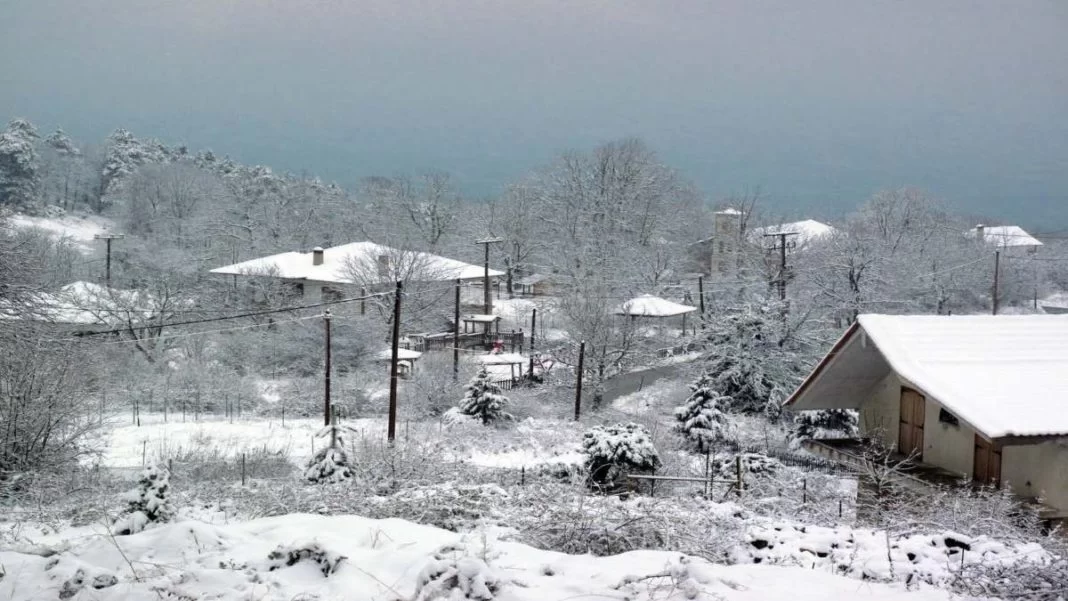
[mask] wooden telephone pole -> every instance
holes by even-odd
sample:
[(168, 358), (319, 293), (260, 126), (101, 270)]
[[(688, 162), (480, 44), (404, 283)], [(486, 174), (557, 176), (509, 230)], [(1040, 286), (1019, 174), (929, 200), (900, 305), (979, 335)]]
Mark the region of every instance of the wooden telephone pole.
[(105, 280), (107, 287), (110, 287), (111, 281), (111, 258), (112, 240), (119, 240), (124, 238), (124, 234), (94, 234), (94, 239), (106, 241), (106, 271)]
[(453, 379), (457, 381), (459, 370), (459, 335), (460, 313), (461, 291), (461, 280), (457, 279), (455, 283), (454, 325), (453, 340)]
[(581, 404), (584, 364), (585, 341), (581, 341), (579, 350), (576, 388), (575, 405), (575, 411), (574, 415), (575, 421), (579, 421), (581, 412)]
[(995, 254), (994, 270), (992, 292), (992, 314), (997, 316), (999, 307), (999, 284), (1000, 262), (1000, 252), (998, 249)]
[(388, 442), (393, 442), (395, 438), (396, 428), (399, 351), (399, 343), (401, 312), (402, 282), (397, 280), (394, 305), (392, 340), (391, 371), (387, 435)]
[(786, 287), (787, 279), (786, 262), (787, 236), (796, 236), (799, 232), (780, 232), (782, 233), (764, 234), (764, 237), (778, 237), (778, 248), (780, 256), (778, 277), (774, 281), (777, 285), (779, 292), (780, 300), (786, 301)]
[(329, 310), (325, 310), (323, 315), (325, 334), (325, 362), (324, 385), (324, 425), (327, 426), (331, 425), (331, 415), (332, 411), (331, 402), (331, 315)]
[[(488, 315), (492, 315), (492, 297), (490, 289), (489, 264), (489, 252), (490, 244), (501, 243), (505, 239), (501, 238), (489, 238), (478, 240), (474, 243), (484, 245), (484, 278), (483, 282), (484, 296), (484, 314)], [(486, 328), (489, 332), (490, 325), (487, 322)]]

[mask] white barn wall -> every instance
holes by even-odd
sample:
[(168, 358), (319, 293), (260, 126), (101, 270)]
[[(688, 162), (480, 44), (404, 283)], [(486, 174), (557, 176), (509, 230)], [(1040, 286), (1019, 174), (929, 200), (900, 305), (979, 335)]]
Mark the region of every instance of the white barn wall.
[(1068, 449), (1063, 443), (1047, 442), (1041, 444), (1004, 447), (1002, 457), (1002, 481), (1011, 487), (1016, 494), (1026, 497), (1041, 497), (1047, 504), (1068, 511)]
[(875, 387), (869, 396), (868, 400), (860, 405), (860, 425), (863, 435), (876, 438), (887, 446), (896, 445), (898, 440), (900, 413), (900, 395), (901, 381), (895, 373), (891, 372), (879, 383)]
[(942, 405), (928, 397), (925, 402), (924, 451), (923, 462), (960, 474), (966, 478), (971, 478), (974, 466), (974, 457), (975, 431), (964, 423), (954, 426), (939, 422), (939, 413)]

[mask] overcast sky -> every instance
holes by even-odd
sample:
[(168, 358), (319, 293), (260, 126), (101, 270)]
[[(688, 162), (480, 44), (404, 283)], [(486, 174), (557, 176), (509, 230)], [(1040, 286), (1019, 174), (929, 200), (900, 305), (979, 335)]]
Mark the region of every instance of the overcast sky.
[(1045, 229), (1068, 225), (1068, 1), (784, 0), (660, 0), (0, 0), (0, 118), (27, 117), (45, 130), (61, 126), (78, 139), (98, 141), (117, 127), (256, 163), (351, 184), (363, 176), (440, 169), (453, 172), (470, 194), (490, 194), (565, 149), (584, 149), (621, 136), (640, 136), (713, 199), (760, 186), (782, 214), (834, 217), (880, 188), (916, 184), (966, 210)]

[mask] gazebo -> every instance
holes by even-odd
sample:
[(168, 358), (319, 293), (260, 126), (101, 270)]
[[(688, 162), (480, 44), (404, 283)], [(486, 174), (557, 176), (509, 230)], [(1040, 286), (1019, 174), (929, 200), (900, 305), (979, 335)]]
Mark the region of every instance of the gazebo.
[(496, 315), (474, 314), (470, 314), (460, 317), (464, 327), (463, 333), (468, 333), (470, 325), (474, 331), (478, 331), (478, 325), (483, 325), (487, 327), (496, 326), (496, 332), (499, 333), (499, 327), (500, 317)]
[[(410, 373), (414, 368), (414, 363), (422, 356), (422, 352), (402, 348), (398, 348), (398, 367), (400, 372), (405, 373)], [(379, 361), (388, 362), (392, 360), (392, 350), (385, 350), (378, 353), (376, 356)]]
[(625, 302), (614, 312), (618, 315), (630, 316), (633, 320), (639, 317), (664, 318), (682, 316), (682, 332), (686, 332), (686, 314), (697, 311), (697, 307), (682, 304), (648, 294), (644, 294)]

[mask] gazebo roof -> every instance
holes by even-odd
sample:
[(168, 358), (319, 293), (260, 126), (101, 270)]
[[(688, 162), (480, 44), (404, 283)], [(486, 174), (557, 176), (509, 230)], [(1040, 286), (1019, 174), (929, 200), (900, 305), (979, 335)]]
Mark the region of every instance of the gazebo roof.
[(696, 307), (685, 305), (651, 295), (645, 294), (623, 303), (616, 311), (617, 315), (656, 317), (671, 317), (697, 311)]
[[(422, 356), (422, 352), (400, 348), (398, 350), (398, 360), (417, 360)], [(392, 350), (385, 350), (377, 353), (377, 358), (381, 360), (392, 360)]]
[(500, 320), (500, 316), (496, 315), (476, 314), (469, 314), (461, 317), (461, 321), (472, 323), (492, 323)]
[(516, 353), (498, 353), (494, 354), (478, 355), (476, 359), (485, 365), (524, 365), (528, 360), (528, 358)]

